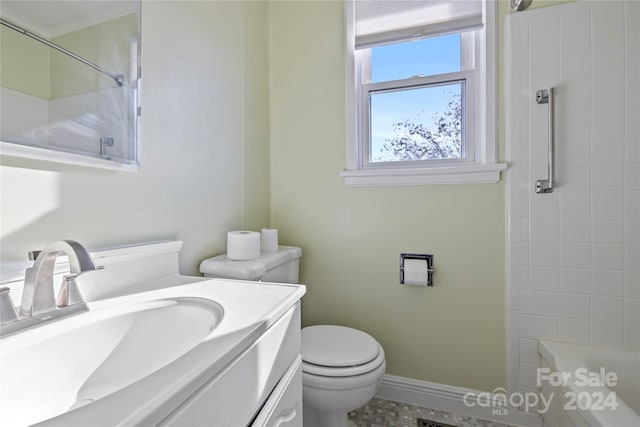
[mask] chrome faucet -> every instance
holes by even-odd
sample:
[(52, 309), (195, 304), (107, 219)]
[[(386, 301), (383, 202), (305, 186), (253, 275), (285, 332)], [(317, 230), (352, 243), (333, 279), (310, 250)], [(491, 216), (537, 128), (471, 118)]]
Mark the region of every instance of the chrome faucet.
[[(82, 299), (75, 283), (75, 278), (83, 272), (96, 269), (89, 254), (83, 246), (77, 242), (72, 240), (53, 241), (46, 245), (44, 249), (35, 255), (34, 265), (26, 270), (21, 304), (19, 308), (17, 317), (3, 318), (0, 330), (0, 335), (4, 335), (39, 324), (45, 321), (87, 310), (86, 305)], [(56, 302), (53, 280), (56, 259), (60, 253), (67, 254), (69, 261), (71, 275), (65, 277)], [(11, 302), (7, 290), (2, 298)]]
[(71, 274), (78, 274), (82, 272), (96, 269), (86, 249), (76, 241), (70, 240), (50, 242), (38, 255), (33, 266), (26, 271), (22, 300), (19, 312), (20, 316), (32, 316), (56, 310), (56, 300), (54, 292), (53, 280), (55, 261), (60, 252), (64, 252), (68, 256)]

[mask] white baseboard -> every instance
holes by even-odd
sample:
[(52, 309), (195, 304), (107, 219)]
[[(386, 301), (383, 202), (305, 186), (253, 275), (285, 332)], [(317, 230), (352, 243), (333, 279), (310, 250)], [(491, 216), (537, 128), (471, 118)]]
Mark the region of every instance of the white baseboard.
[[(471, 393), (475, 396), (482, 392), (470, 389), (448, 385), (417, 380), (391, 375), (385, 375), (376, 396), (381, 399), (390, 400), (430, 408), (449, 412), (459, 415), (468, 416), (508, 424), (531, 427), (540, 427), (542, 423), (541, 416), (522, 412), (514, 408), (503, 407), (499, 408), (465, 404), (465, 396)], [(476, 402), (475, 398), (467, 397), (466, 402)]]

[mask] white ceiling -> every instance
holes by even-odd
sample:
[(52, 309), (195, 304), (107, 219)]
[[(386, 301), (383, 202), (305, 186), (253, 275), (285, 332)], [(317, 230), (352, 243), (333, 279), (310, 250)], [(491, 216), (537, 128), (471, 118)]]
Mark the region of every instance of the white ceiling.
[(5, 18), (17, 24), (47, 37), (54, 37), (92, 25), (132, 13), (137, 11), (138, 2), (134, 0), (113, 0), (109, 1), (95, 0), (1, 0), (0, 4), (0, 14)]

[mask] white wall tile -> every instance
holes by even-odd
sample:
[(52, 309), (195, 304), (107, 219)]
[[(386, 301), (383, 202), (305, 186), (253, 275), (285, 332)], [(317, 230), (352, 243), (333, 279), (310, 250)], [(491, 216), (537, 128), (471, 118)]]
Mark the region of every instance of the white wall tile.
[(559, 341), (568, 342), (578, 344), (589, 344), (590, 338), (590, 328), (588, 320), (583, 320), (564, 318), (559, 318)]
[(530, 234), (529, 230), (530, 222), (530, 218), (528, 217), (519, 217), (518, 219), (519, 227), (518, 231), (519, 235), (519, 239), (517, 240), (528, 241), (529, 239)]
[(567, 191), (561, 188), (559, 191), (560, 213), (563, 217), (589, 217), (591, 214), (591, 193), (588, 191)]
[(624, 4), (621, 2), (612, 2), (596, 3), (594, 2), (592, 9), (592, 28), (594, 33), (610, 32), (613, 30), (619, 30), (624, 27), (625, 22), (624, 17)]
[(581, 268), (589, 268), (591, 264), (591, 259), (590, 252), (591, 254), (590, 244), (585, 243), (560, 242), (560, 264), (562, 267)]
[(591, 193), (592, 201), (592, 215), (595, 217), (619, 217), (623, 216), (624, 206), (624, 191), (595, 191)]
[(507, 287), (506, 292), (506, 302), (507, 308), (512, 309), (519, 309), (520, 305), (520, 298), (521, 290), (516, 287)]
[(537, 339), (558, 340), (558, 317), (553, 317), (537, 316), (531, 315), (529, 318), (529, 337)]
[(592, 89), (592, 99), (597, 100), (597, 102), (592, 102), (592, 109), (593, 113), (591, 117), (592, 132), (595, 127), (608, 125), (604, 121), (599, 119), (599, 113), (605, 111), (616, 110), (622, 112), (624, 108), (625, 93), (625, 89), (621, 81), (616, 82), (610, 81), (603, 82), (594, 82)]
[[(595, 114), (595, 118), (592, 124), (592, 154), (595, 154), (592, 158), (593, 163), (619, 162), (623, 160), (620, 156), (623, 154), (622, 147), (625, 134), (625, 115), (621, 113), (621, 107), (616, 109), (598, 110)], [(624, 82), (624, 59), (620, 57), (600, 61), (606, 64), (593, 68), (604, 68), (604, 72), (610, 75), (609, 81)], [(598, 153), (603, 157), (594, 157)], [(613, 77), (619, 73), (619, 77)], [(615, 72), (612, 68), (616, 68)]]
[(561, 268), (560, 271), (560, 277), (559, 288), (561, 292), (580, 293), (590, 294), (591, 286), (591, 269)]
[(624, 244), (625, 258), (625, 269), (628, 271), (632, 271), (636, 272), (640, 271), (640, 245), (632, 244)]
[[(557, 161), (560, 166), (557, 172), (559, 177), (564, 177), (565, 173), (569, 166), (583, 165), (587, 166), (591, 164), (591, 154), (589, 137), (587, 136), (580, 138), (576, 135), (574, 128), (580, 127), (582, 129), (587, 128), (584, 124), (584, 114), (580, 117), (573, 118), (572, 115), (580, 115), (573, 112), (573, 108), (570, 108), (566, 114), (558, 113), (559, 119), (558, 129), (559, 139), (563, 142), (557, 148)], [(566, 190), (566, 186), (562, 189)]]
[[(559, 208), (559, 200), (557, 192), (544, 194), (535, 194), (533, 190), (534, 182), (531, 182), (531, 192), (532, 196), (530, 202), (530, 212), (532, 217), (550, 217), (555, 218), (558, 216)], [(546, 168), (540, 168), (536, 170), (537, 174), (535, 179), (544, 179), (547, 175)]]
[(591, 265), (600, 269), (623, 270), (625, 269), (625, 245), (618, 244), (595, 243), (591, 245)]
[(591, 242), (591, 219), (587, 217), (563, 217), (560, 218), (560, 241), (565, 242)]
[(589, 295), (581, 294), (577, 294), (559, 293), (559, 316), (562, 318), (567, 318), (588, 320), (590, 317), (590, 302), (591, 298)]
[(558, 291), (559, 287), (559, 269), (552, 267), (530, 267), (530, 286), (532, 290), (545, 291)]
[(535, 389), (537, 386), (537, 370), (540, 366), (538, 364), (520, 363), (519, 378), (520, 376), (520, 385), (528, 388)]
[[(557, 84), (559, 76), (559, 65), (556, 59), (559, 54), (559, 47), (557, 33), (557, 25), (554, 29), (554, 24), (550, 24), (545, 26), (540, 30), (548, 36), (555, 31), (556, 35), (555, 38), (551, 39), (547, 42), (539, 42), (539, 40), (532, 37), (533, 42), (531, 45), (531, 56), (537, 59), (529, 64), (531, 69), (530, 81), (533, 88), (547, 88)], [(546, 106), (540, 105), (546, 112)]]
[[(606, 190), (616, 190), (622, 188), (624, 180), (623, 174), (623, 170), (620, 166), (624, 158), (624, 146), (622, 138), (617, 140), (609, 140), (604, 153), (600, 153), (594, 149), (593, 159), (599, 159), (604, 163), (598, 163), (594, 162), (591, 167), (591, 189), (595, 191)], [(620, 157), (615, 160), (614, 157)]]
[[(626, 135), (625, 142), (625, 163), (635, 163), (640, 162), (640, 144), (635, 143), (640, 139), (640, 105), (636, 108), (627, 107), (626, 113), (625, 128)], [(638, 88), (639, 95), (637, 97), (633, 96), (628, 96), (627, 105), (633, 102), (640, 104), (639, 97), (640, 99), (640, 79), (636, 79), (635, 83), (631, 83)], [(629, 101), (629, 98), (634, 98), (636, 101)]]
[(624, 327), (624, 348), (632, 350), (636, 350), (640, 348), (640, 326), (626, 325)]
[(520, 314), (519, 319), (519, 323), (520, 337), (526, 337), (524, 338), (530, 337), (529, 330), (529, 315), (524, 314)]
[(553, 316), (558, 316), (558, 293), (554, 292), (529, 291), (529, 304), (530, 314), (534, 315)]
[(592, 269), (591, 292), (594, 295), (611, 296), (624, 297), (624, 280), (625, 276), (624, 271), (618, 270), (606, 270)]
[(519, 292), (520, 302), (519, 307), (520, 313), (525, 314), (529, 314), (529, 290), (520, 290)]
[(624, 213), (626, 217), (640, 217), (640, 191), (636, 190), (625, 191), (625, 206)]
[(559, 250), (557, 242), (531, 242), (530, 245), (531, 250), (530, 257), (530, 265), (535, 266), (542, 266), (557, 267), (559, 263)]
[(592, 345), (606, 347), (623, 348), (624, 344), (623, 329), (623, 323), (613, 323), (593, 321), (590, 326), (590, 344)]
[(540, 241), (557, 242), (559, 239), (559, 222), (558, 218), (538, 217), (530, 217), (530, 241)]
[[(529, 26), (526, 16), (521, 14), (524, 25), (513, 30), (522, 37), (517, 53), (519, 67), (525, 66), (526, 75), (515, 75), (511, 93), (518, 94), (516, 118), (513, 136), (519, 134), (518, 157), (513, 163), (518, 170), (513, 187), (520, 195), (512, 209), (517, 211), (519, 237), (527, 247), (518, 254), (520, 283), (515, 283), (528, 291), (519, 295), (520, 316), (518, 353), (520, 363), (508, 367), (508, 372), (520, 378), (519, 389), (529, 390), (531, 379), (528, 365), (537, 365), (536, 339), (548, 339), (621, 348), (640, 348), (640, 118), (640, 14), (640, 2), (580, 2), (537, 11), (535, 21)], [(537, 195), (532, 192), (533, 182), (546, 176), (547, 109), (532, 103), (533, 90), (557, 84), (557, 163), (557, 189), (550, 195)], [(555, 10), (563, 11), (558, 21)], [(560, 41), (553, 46), (553, 37)]]
[(625, 239), (625, 243), (640, 244), (640, 217), (625, 218), (625, 229), (624, 233)]
[[(530, 216), (530, 195), (533, 183), (529, 184), (531, 185), (526, 185), (524, 191), (521, 188), (519, 199), (519, 204), (518, 209), (519, 207), (518, 215), (524, 217)], [(523, 177), (521, 173), (521, 178), (525, 184), (532, 182), (528, 177), (529, 176), (525, 173)], [(522, 187), (523, 185), (519, 186)]]
[(592, 229), (591, 238), (592, 242), (603, 243), (625, 243), (625, 223), (623, 218), (619, 217), (600, 217), (592, 220)]
[(634, 298), (640, 298), (640, 272), (625, 271), (625, 287), (624, 296)]
[(520, 361), (526, 363), (534, 364), (538, 365), (540, 361), (540, 357), (538, 353), (538, 341), (533, 339), (521, 338), (519, 342)]
[(519, 283), (514, 284), (517, 286), (521, 289), (529, 289), (529, 270), (530, 270), (529, 266), (520, 266), (519, 269)]
[(540, 10), (540, 12), (534, 16), (530, 16), (530, 43), (549, 44), (556, 44), (559, 37), (559, 16), (549, 11)]
[(625, 172), (624, 185), (625, 190), (640, 190), (640, 163), (628, 163), (625, 165), (624, 172)]
[(522, 242), (519, 246), (518, 248), (520, 265), (527, 266), (529, 265), (530, 261), (530, 250), (529, 246), (531, 246), (526, 242)]
[(624, 301), (624, 324), (635, 325), (640, 326), (640, 298), (625, 298)]
[(588, 191), (591, 187), (591, 168), (590, 164), (582, 164), (575, 164), (570, 167), (558, 168), (557, 175), (557, 187), (564, 192), (575, 192)]
[(624, 299), (620, 297), (612, 297), (595, 295), (591, 297), (591, 319), (595, 321), (616, 322), (623, 322), (623, 315)]

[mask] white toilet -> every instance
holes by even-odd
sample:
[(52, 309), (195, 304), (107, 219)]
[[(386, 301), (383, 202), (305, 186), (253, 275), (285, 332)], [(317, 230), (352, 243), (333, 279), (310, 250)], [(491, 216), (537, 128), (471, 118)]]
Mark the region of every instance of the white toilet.
[[(375, 395), (385, 371), (386, 366), (383, 348), (373, 337), (359, 330), (342, 326), (324, 325), (308, 326), (302, 330), (303, 414), (305, 427), (346, 427), (348, 423), (347, 416), (348, 412), (361, 407)], [(204, 260), (200, 266), (200, 270), (206, 277), (210, 277), (290, 283), (298, 283), (299, 260), (301, 256), (301, 249), (296, 247), (280, 246), (278, 252), (262, 252), (259, 259), (247, 261), (233, 261), (222, 255)]]

